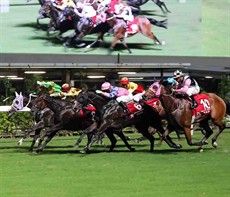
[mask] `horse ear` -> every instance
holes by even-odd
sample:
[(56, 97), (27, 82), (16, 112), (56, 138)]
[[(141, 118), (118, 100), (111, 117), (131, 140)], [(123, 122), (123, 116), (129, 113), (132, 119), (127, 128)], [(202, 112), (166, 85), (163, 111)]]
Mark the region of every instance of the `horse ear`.
[(15, 90), (15, 95), (17, 98), (18, 94)]
[(22, 92), (20, 92), (20, 96), (22, 96)]
[(162, 77), (159, 82), (159, 84), (163, 84), (162, 83), (164, 80)]

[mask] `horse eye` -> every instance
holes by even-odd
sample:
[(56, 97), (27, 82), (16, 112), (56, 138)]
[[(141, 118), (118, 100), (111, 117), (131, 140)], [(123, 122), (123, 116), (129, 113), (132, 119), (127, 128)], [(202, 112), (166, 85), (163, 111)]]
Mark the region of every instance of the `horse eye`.
[(18, 105), (19, 103), (19, 101), (15, 101), (15, 104)]

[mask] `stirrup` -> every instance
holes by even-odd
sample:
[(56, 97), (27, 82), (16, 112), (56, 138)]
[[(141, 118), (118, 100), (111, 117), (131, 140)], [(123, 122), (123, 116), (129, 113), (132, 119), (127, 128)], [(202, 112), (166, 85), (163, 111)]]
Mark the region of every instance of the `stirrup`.
[(194, 104), (193, 102), (190, 106), (191, 109), (193, 109), (197, 107), (198, 105), (196, 102)]

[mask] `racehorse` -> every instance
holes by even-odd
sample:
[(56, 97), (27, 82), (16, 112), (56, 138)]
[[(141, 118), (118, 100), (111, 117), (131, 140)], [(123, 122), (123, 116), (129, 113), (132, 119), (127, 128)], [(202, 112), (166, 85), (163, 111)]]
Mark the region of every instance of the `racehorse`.
[[(193, 110), (190, 109), (190, 103), (183, 98), (176, 98), (171, 91), (172, 84), (167, 81), (161, 81), (161, 87), (160, 100), (165, 110), (168, 117), (168, 121), (170, 121), (170, 123), (175, 125), (175, 128), (180, 128), (184, 132), (188, 145), (193, 146), (198, 146), (201, 153), (203, 150), (202, 146), (208, 144), (207, 140), (213, 133), (213, 132), (209, 125), (209, 119), (218, 127), (218, 131), (212, 139), (212, 146), (216, 148), (218, 143), (216, 141), (218, 137), (225, 128), (225, 124), (223, 123), (223, 119), (226, 113), (226, 105), (223, 99), (213, 93), (207, 93), (199, 95), (200, 99), (198, 101), (198, 107)], [(192, 142), (191, 131), (195, 122), (199, 122), (200, 126), (206, 131), (203, 139), (199, 142)]]
[(75, 29), (77, 32), (77, 24), (79, 20), (79, 18), (75, 13), (72, 7), (66, 7), (63, 11), (59, 10), (53, 5), (52, 1), (45, 1), (44, 5), (43, 3), (43, 8), (47, 14), (48, 13), (49, 13), (50, 21), (49, 26), (48, 24), (47, 34), (49, 37), (50, 31), (57, 30), (59, 30), (59, 34), (58, 37), (61, 41), (62, 40), (61, 35), (67, 31), (73, 29)]
[[(163, 42), (161, 43), (157, 37), (152, 33), (151, 29), (151, 25), (155, 25), (160, 27), (167, 28), (166, 23), (167, 23), (167, 19), (162, 21), (158, 21), (154, 19), (147, 18), (144, 16), (139, 16), (135, 17), (134, 21), (137, 26), (136, 30), (133, 32), (127, 32), (126, 25), (126, 24), (123, 19), (119, 19), (114, 16), (115, 15), (110, 16), (107, 13), (107, 22), (109, 25), (113, 30), (114, 38), (110, 46), (110, 50), (113, 50), (118, 41), (122, 41), (121, 42), (125, 48), (130, 52), (128, 53), (132, 53), (130, 49), (126, 43), (125, 40), (126, 37), (130, 37), (140, 32), (140, 33), (154, 41), (155, 43), (159, 45), (163, 45), (165, 43)], [(91, 47), (101, 39), (102, 39), (103, 34), (99, 34), (96, 40), (85, 48), (89, 48)]]
[[(143, 100), (147, 105), (151, 106), (154, 111), (161, 117), (162, 121), (165, 120), (166, 120), (166, 114), (165, 110), (162, 105), (159, 98), (159, 95), (156, 95), (157, 89), (160, 88), (159, 82), (154, 82), (150, 87), (150, 88), (146, 90), (144, 95), (143, 96)], [(162, 135), (164, 136), (159, 135), (160, 140), (159, 145), (161, 145), (164, 137), (169, 133), (175, 130), (177, 135), (177, 138), (180, 139), (181, 139), (179, 131), (174, 129), (172, 125), (167, 124), (166, 132)]]
[[(96, 125), (95, 128), (97, 128), (97, 122), (92, 120), (93, 116), (91, 113), (86, 115), (82, 114), (81, 111), (75, 109), (75, 105), (71, 102), (59, 99), (57, 99), (53, 98), (48, 95), (43, 95), (37, 98), (36, 98), (35, 102), (31, 109), (32, 113), (36, 113), (36, 111), (44, 109), (46, 107), (50, 108), (55, 114), (56, 124), (49, 129), (49, 132), (42, 136), (42, 137), (40, 141), (43, 141), (45, 136), (48, 135), (48, 136), (45, 142), (39, 146), (35, 153), (38, 153), (44, 149), (47, 144), (54, 136), (57, 132), (57, 131), (62, 129), (73, 130), (83, 130), (87, 128), (91, 125)], [(111, 141), (112, 145), (111, 143), (110, 151), (112, 151), (115, 145), (114, 142), (115, 137), (114, 137), (112, 132), (108, 132), (107, 135)], [(133, 150), (130, 146), (127, 141), (125, 142), (126, 138), (122, 134), (116, 133), (125, 143), (130, 150), (133, 151)], [(88, 138), (90, 138), (90, 135), (88, 135)]]
[[(134, 13), (137, 9), (140, 13), (140, 6), (141, 6), (147, 3), (150, 0), (127, 0), (127, 4), (132, 7), (134, 7)], [(172, 12), (167, 8), (167, 7), (165, 3), (164, 4), (163, 0), (152, 0), (152, 2), (153, 2), (158, 6), (159, 6), (162, 11), (164, 14)]]
[[(126, 127), (134, 124), (138, 131), (150, 141), (150, 151), (153, 152), (154, 142), (154, 138), (148, 131), (149, 126), (153, 127), (163, 134), (164, 132), (160, 119), (152, 109), (150, 106), (144, 105), (143, 111), (144, 112), (135, 117), (130, 119), (127, 115), (126, 111), (117, 101), (113, 99), (106, 104), (103, 108), (95, 107), (100, 110), (100, 115), (101, 119), (99, 127), (96, 128), (95, 125), (92, 125), (84, 131), (84, 134), (89, 134), (92, 130), (96, 131), (96, 135), (92, 136), (92, 138), (81, 152), (82, 153), (87, 153), (92, 144), (98, 139), (100, 139), (100, 137), (106, 130), (110, 129), (112, 130), (117, 129), (121, 130)], [(96, 106), (97, 102), (99, 96), (93, 92), (87, 92), (85, 93), (81, 93), (78, 95), (77, 102), (81, 103), (80, 100), (85, 100)], [(170, 147), (175, 148), (181, 148), (172, 142), (168, 137), (165, 141), (166, 141)], [(139, 109), (142, 109), (142, 106), (140, 104), (136, 103)]]
[[(35, 134), (30, 147), (29, 150), (32, 151), (34, 147), (35, 143), (38, 139), (42, 130), (43, 129), (47, 127), (52, 127), (50, 126), (54, 125), (54, 113), (48, 108), (44, 108), (43, 110), (37, 111), (38, 112), (34, 114), (35, 119), (35, 123), (32, 128), (28, 129), (27, 131), (20, 140), (19, 139), (18, 145), (22, 145), (23, 141), (33, 132), (35, 132)], [(8, 112), (8, 118), (9, 118), (15, 113), (21, 110), (26, 107), (31, 108), (34, 102), (34, 98), (31, 93), (29, 96), (24, 95), (23, 97), (22, 93), (18, 94), (19, 93), (15, 92), (15, 96), (16, 96), (12, 103), (11, 108)]]
[(50, 18), (50, 14), (49, 16), (50, 11), (46, 5), (46, 1), (47, 2), (51, 0), (39, 0), (39, 2), (41, 6), (38, 12), (39, 12), (39, 16), (37, 18), (37, 26), (40, 26), (40, 23), (39, 22), (41, 19)]

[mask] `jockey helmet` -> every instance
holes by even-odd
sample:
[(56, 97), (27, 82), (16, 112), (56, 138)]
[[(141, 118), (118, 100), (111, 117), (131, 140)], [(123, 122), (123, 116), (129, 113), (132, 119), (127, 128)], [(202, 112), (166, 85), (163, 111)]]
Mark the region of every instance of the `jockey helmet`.
[(71, 88), (69, 84), (66, 83), (62, 85), (61, 90), (64, 92), (66, 92), (70, 90)]
[(173, 78), (176, 79), (182, 76), (183, 76), (183, 75), (182, 71), (176, 70), (174, 73), (174, 74)]
[(129, 80), (127, 77), (122, 77), (120, 81), (121, 84), (124, 85), (128, 85), (130, 81)]
[(111, 84), (108, 82), (104, 82), (101, 86), (101, 90), (109, 90), (111, 88)]

